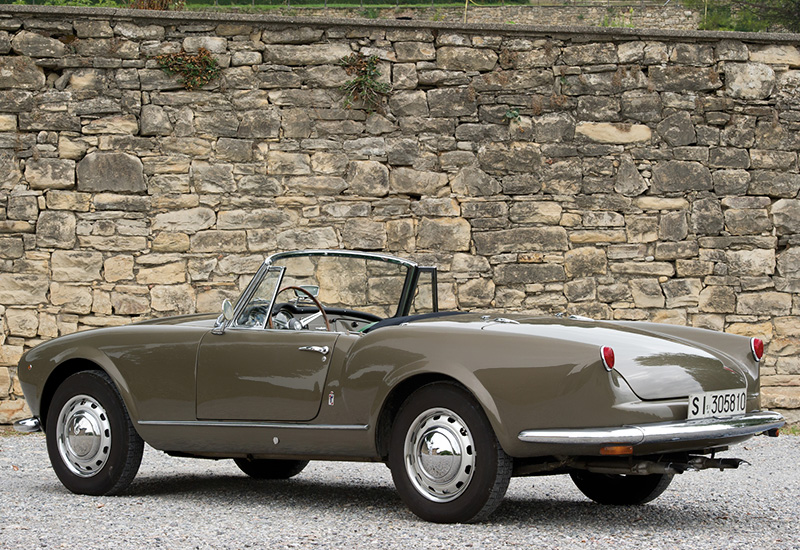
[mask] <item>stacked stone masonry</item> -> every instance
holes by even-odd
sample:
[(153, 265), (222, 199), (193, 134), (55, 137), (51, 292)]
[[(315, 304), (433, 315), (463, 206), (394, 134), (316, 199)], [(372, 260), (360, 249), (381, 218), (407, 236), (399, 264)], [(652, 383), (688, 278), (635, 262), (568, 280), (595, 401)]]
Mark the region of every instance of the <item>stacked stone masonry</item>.
[[(24, 349), (57, 335), (171, 314), (218, 311), (223, 298), (236, 296), (267, 253), (308, 247), (380, 250), (440, 266), (440, 299), (444, 308), (578, 314), (603, 319), (647, 320), (709, 328), (765, 338), (769, 350), (762, 369), (764, 404), (800, 421), (800, 171), (800, 36), (620, 31), (405, 22), (302, 20), (260, 16), (135, 13), (130, 11), (5, 6), (0, 11), (0, 417), (5, 422), (25, 414), (15, 368)], [(349, 78), (339, 61), (353, 52), (379, 56), (384, 80), (393, 86), (382, 112), (345, 107), (341, 87)], [(221, 78), (199, 91), (188, 91), (157, 67), (155, 55), (208, 48), (223, 67)]]
[[(646, 2), (630, 2), (624, 5), (565, 5), (539, 5), (532, 0), (529, 5), (511, 5), (483, 7), (470, 3), (465, 17), (467, 23), (492, 23), (522, 25), (570, 25), (630, 28), (646, 28), (696, 30), (702, 21), (702, 11), (689, 9), (679, 3)], [(403, 19), (441, 21), (464, 21), (464, 8), (429, 7), (421, 5), (413, 8), (400, 8), (372, 9), (371, 14), (383, 19)], [(368, 10), (360, 9), (331, 8), (325, 9), (287, 7), (274, 9), (272, 13), (280, 15), (301, 15), (310, 17), (359, 18)]]

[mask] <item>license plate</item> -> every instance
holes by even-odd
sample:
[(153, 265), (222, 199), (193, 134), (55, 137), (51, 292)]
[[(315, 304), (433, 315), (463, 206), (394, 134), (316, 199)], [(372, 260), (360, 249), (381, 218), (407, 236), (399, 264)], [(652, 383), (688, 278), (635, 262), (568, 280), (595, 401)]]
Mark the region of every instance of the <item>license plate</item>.
[(747, 399), (746, 390), (725, 390), (693, 394), (689, 395), (688, 419), (704, 418), (709, 417), (727, 417), (740, 415), (746, 413), (746, 403)]

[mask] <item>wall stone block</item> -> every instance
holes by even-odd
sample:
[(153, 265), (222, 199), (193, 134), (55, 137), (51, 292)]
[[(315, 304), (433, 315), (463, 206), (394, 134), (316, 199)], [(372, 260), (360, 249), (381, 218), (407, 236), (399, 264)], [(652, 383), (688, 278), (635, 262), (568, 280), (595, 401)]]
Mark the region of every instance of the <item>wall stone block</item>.
[(353, 53), (348, 44), (333, 44), (297, 45), (268, 45), (263, 52), (263, 62), (291, 66), (312, 65), (334, 65)]
[(102, 254), (95, 252), (87, 252), (71, 250), (67, 251), (58, 250), (53, 252), (51, 259), (52, 280), (64, 282), (72, 281), (89, 282), (101, 279), (100, 273), (103, 266), (103, 259)]
[(434, 89), (427, 92), (427, 101), (430, 112), (430, 116), (435, 117), (469, 116), (477, 114), (477, 104), (474, 92), (467, 87), (460, 87), (456, 88)]
[(498, 57), (494, 51), (486, 49), (475, 49), (471, 47), (456, 47), (444, 46), (436, 49), (436, 62), (437, 66), (445, 70), (468, 71), (489, 71), (493, 69), (497, 63)]
[(198, 253), (204, 252), (209, 253), (217, 252), (224, 250), (229, 253), (243, 252), (247, 251), (247, 237), (245, 231), (223, 231), (209, 230), (207, 231), (199, 231), (190, 237), (190, 251)]
[[(9, 332), (10, 336), (28, 337), (29, 338), (37, 336), (39, 322), (38, 315), (36, 311), (32, 309), (24, 309), (8, 308), (5, 313), (5, 319)], [(2, 392), (2, 373), (0, 370), (0, 392)]]
[(50, 303), (56, 306), (60, 306), (62, 311), (69, 313), (84, 314), (88, 314), (91, 312), (92, 300), (92, 292), (90, 287), (54, 282), (50, 286)]
[(495, 270), (495, 283), (502, 285), (559, 282), (564, 281), (566, 277), (563, 266), (552, 264), (505, 264), (498, 266)]
[(374, 250), (381, 250), (385, 248), (387, 241), (387, 233), (384, 224), (370, 221), (351, 219), (346, 222), (342, 231), (342, 240), (345, 247), (349, 249)]
[(567, 231), (560, 227), (521, 227), (519, 228), (488, 232), (477, 232), (473, 235), (476, 251), (482, 255), (492, 255), (515, 251), (519, 252), (542, 251), (563, 251), (568, 250)]
[(469, 250), (471, 231), (470, 223), (461, 218), (423, 218), (420, 223), (417, 240), (417, 249), (423, 249), (457, 251)]
[(787, 315), (792, 310), (792, 299), (790, 294), (775, 292), (763, 292), (759, 293), (747, 293), (739, 294), (736, 299), (736, 313), (746, 315), (764, 315), (768, 316), (779, 315)]
[(33, 160), (26, 163), (25, 173), (25, 177), (32, 189), (68, 189), (75, 186), (75, 180), (76, 166), (74, 161), (58, 159), (44, 158), (45, 159)]
[(715, 235), (720, 233), (724, 226), (724, 218), (720, 203), (714, 199), (701, 199), (693, 203), (690, 216), (692, 229), (693, 232), (699, 235)]
[(295, 229), (284, 231), (277, 235), (277, 248), (283, 250), (288, 250), (318, 248), (322, 249), (339, 247), (339, 241), (335, 231), (332, 227), (324, 227), (322, 228), (310, 228), (300, 232)]
[(75, 215), (73, 213), (64, 211), (42, 211), (36, 225), (36, 238), (37, 246), (43, 248), (51, 248), (72, 249), (76, 242), (76, 230), (77, 224)]
[(682, 111), (673, 115), (667, 117), (657, 125), (657, 130), (660, 136), (670, 145), (674, 147), (691, 144), (696, 142), (696, 133), (689, 113)]
[(212, 209), (204, 207), (199, 207), (191, 209), (157, 214), (153, 220), (152, 229), (155, 231), (164, 231), (194, 233), (198, 231), (210, 228), (216, 221), (216, 214)]
[(113, 312), (118, 315), (141, 315), (150, 312), (150, 301), (146, 295), (136, 294), (125, 292), (111, 292), (111, 301)]
[(576, 134), (582, 135), (593, 141), (603, 143), (624, 144), (648, 141), (651, 138), (652, 132), (650, 128), (646, 126), (638, 124), (622, 124), (579, 122), (576, 127)]
[(722, 87), (722, 82), (714, 67), (696, 67), (676, 65), (667, 67), (657, 66), (651, 66), (648, 72), (650, 84), (659, 92), (675, 92), (679, 93), (711, 91)]
[(43, 69), (35, 64), (34, 60), (26, 56), (13, 56), (0, 58), (0, 89), (31, 90), (38, 90), (44, 87), (45, 83), (45, 75)]
[(787, 199), (782, 199), (777, 201), (772, 205), (771, 212), (773, 218), (773, 222), (779, 234), (783, 234), (800, 233), (800, 201)]
[(797, 46), (791, 45), (755, 45), (750, 48), (750, 60), (754, 62), (775, 65), (787, 65), (792, 68), (796, 68), (800, 67), (800, 50)]
[(133, 155), (122, 153), (96, 152), (87, 155), (77, 165), (76, 171), (77, 175), (77, 190), (84, 192), (140, 193), (146, 190), (143, 174), (143, 165), (141, 160)]

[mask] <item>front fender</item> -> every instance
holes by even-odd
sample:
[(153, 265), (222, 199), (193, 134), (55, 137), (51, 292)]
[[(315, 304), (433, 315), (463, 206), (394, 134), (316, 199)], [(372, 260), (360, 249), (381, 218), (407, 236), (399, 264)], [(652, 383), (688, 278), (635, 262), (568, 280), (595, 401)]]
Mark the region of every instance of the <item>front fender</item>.
[(137, 404), (124, 377), (113, 360), (100, 349), (65, 338), (48, 342), (40, 345), (24, 354), (19, 364), (18, 373), (25, 398), (33, 414), (45, 422), (50, 400), (58, 387), (69, 375), (82, 370), (101, 369), (109, 376), (117, 388), (132, 419), (139, 417)]

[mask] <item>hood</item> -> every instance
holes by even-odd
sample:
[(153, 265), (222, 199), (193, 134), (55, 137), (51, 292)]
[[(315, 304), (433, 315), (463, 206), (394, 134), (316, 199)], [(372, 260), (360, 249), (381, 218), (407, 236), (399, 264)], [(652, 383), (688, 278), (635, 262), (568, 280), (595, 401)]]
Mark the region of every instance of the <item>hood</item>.
[(514, 333), (544, 338), (552, 345), (569, 347), (577, 344), (597, 347), (597, 360), (600, 361), (600, 347), (609, 345), (614, 351), (616, 360), (614, 370), (624, 378), (636, 395), (645, 400), (684, 398), (693, 393), (732, 389), (747, 389), (748, 381), (744, 367), (725, 350), (710, 344), (722, 337), (734, 340), (743, 347), (748, 345), (745, 338), (681, 326), (681, 338), (669, 334), (670, 325), (663, 326), (650, 323), (624, 323), (553, 317), (529, 317), (517, 315), (481, 317), (476, 315), (464, 315), (439, 322), (469, 324), (473, 328), (486, 332)]
[(219, 313), (208, 313), (204, 314), (194, 314), (152, 319), (136, 322), (131, 325), (176, 325), (195, 326), (207, 328), (213, 328), (215, 320), (219, 317)]

